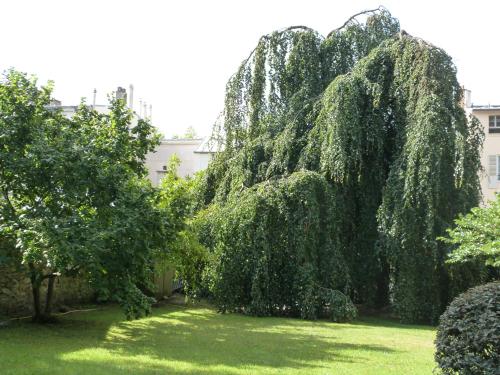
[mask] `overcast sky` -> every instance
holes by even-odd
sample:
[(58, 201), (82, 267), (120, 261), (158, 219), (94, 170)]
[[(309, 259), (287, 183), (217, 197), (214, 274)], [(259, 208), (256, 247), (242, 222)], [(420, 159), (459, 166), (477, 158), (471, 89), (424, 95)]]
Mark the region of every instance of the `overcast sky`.
[(380, 1), (289, 0), (167, 1), (84, 0), (46, 1), (1, 0), (0, 5), (0, 72), (10, 67), (38, 76), (41, 83), (50, 79), (55, 81), (55, 96), (66, 105), (77, 104), (83, 96), (91, 103), (93, 89), (97, 88), (97, 104), (106, 104), (106, 94), (121, 86), (128, 88), (131, 83), (135, 86), (134, 100), (137, 110), (140, 98), (153, 106), (153, 122), (165, 135), (182, 134), (187, 126), (193, 126), (200, 135), (209, 135), (213, 123), (223, 106), (224, 91), (227, 80), (254, 47), (261, 35), (292, 25), (306, 25), (325, 35), (353, 14), (382, 4), (399, 20), (403, 29), (444, 49), (454, 58), (460, 82), (472, 91), (472, 101), (476, 104), (500, 104), (500, 1), (427, 1)]

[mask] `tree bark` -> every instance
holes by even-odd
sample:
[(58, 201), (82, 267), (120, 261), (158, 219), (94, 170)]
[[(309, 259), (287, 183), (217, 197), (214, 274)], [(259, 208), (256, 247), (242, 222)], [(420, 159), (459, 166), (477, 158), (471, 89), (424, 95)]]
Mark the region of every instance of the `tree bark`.
[(389, 275), (390, 273), (389, 264), (385, 256), (380, 256), (381, 269), (376, 281), (377, 283), (377, 288), (375, 306), (378, 308), (382, 308), (390, 305), (389, 294), (389, 286), (390, 282)]
[(29, 267), (30, 269), (30, 277), (32, 289), (33, 299), (33, 306), (34, 310), (33, 321), (38, 322), (42, 320), (41, 306), (40, 301), (40, 293), (41, 279), (33, 264), (30, 263)]
[(52, 312), (52, 302), (53, 298), (54, 284), (56, 279), (56, 275), (50, 275), (48, 278), (48, 283), (46, 299), (45, 312), (44, 314), (46, 319), (50, 318), (50, 316)]

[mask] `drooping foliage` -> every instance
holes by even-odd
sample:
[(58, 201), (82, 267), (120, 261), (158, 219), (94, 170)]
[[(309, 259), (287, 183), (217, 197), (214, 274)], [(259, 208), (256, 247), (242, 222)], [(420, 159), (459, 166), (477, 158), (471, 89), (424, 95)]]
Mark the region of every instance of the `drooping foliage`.
[(309, 319), (328, 314), (335, 320), (342, 320), (350, 316), (342, 310), (338, 312), (333, 308), (349, 308), (350, 301), (341, 300), (331, 291), (348, 291), (349, 279), (346, 266), (333, 237), (335, 221), (330, 200), (333, 196), (329, 185), (321, 175), (315, 172), (304, 171), (292, 174), (289, 178), (260, 183), (247, 190), (210, 215), (211, 225), (217, 227), (210, 239), (214, 252), (210, 277), (210, 288), (216, 303), (222, 311), (241, 311), (257, 315), (269, 315), (290, 314)]
[[(450, 298), (453, 279), (459, 279), (462, 272), (471, 274), (470, 269), (454, 268), (454, 278), (443, 264), (449, 247), (437, 241), (458, 213), (467, 211), (479, 202), (478, 172), (482, 132), (477, 120), (467, 118), (460, 104), (462, 93), (451, 58), (441, 49), (399, 30), (399, 23), (385, 9), (370, 12), (364, 24), (353, 18), (325, 38), (308, 28), (294, 27), (262, 37), (257, 47), (228, 82), (224, 112), (215, 130), (215, 138), (225, 148), (210, 165), (201, 190), (202, 204), (212, 204), (221, 211), (250, 204), (243, 196), (258, 195), (254, 185), (277, 179), (285, 180), (298, 171), (307, 170), (321, 174), (330, 186), (329, 195), (321, 204), (329, 206), (334, 224), (329, 228), (336, 251), (343, 255), (351, 285), (350, 294), (355, 302), (382, 305), (391, 303), (402, 319), (408, 321), (435, 321)], [(213, 227), (221, 232), (231, 223), (227, 214)], [(278, 219), (275, 228), (269, 225), (264, 229), (270, 233), (280, 228)], [(227, 250), (218, 257), (230, 256)], [(304, 203), (313, 201), (303, 195)], [(252, 247), (265, 246), (262, 241)], [(474, 275), (469, 283), (478, 282)]]

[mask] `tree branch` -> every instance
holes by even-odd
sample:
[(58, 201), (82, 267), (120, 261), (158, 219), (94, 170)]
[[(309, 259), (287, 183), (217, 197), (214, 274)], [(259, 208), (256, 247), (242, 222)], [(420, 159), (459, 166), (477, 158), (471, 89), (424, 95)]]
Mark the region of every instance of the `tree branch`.
[(361, 15), (372, 13), (374, 13), (378, 11), (384, 10), (386, 9), (382, 6), (379, 6), (378, 8), (362, 11), (350, 17), (342, 26), (331, 31), (327, 36), (328, 39), (332, 34), (333, 34), (347, 26), (349, 23), (357, 17)]
[[(352, 16), (341, 26), (333, 30), (328, 34), (326, 38), (330, 37), (334, 33), (344, 28), (350, 22), (357, 17), (364, 14), (374, 13), (378, 11), (385, 10), (384, 6), (379, 6), (378, 8), (362, 11)], [(316, 32), (315, 30), (303, 25), (297, 25), (295, 26), (291, 26), (276, 32), (281, 33), (294, 30), (299, 29)], [(243, 60), (240, 66), (245, 66), (254, 54), (257, 48), (257, 47), (252, 50), (247, 58)], [(263, 40), (268, 40), (271, 34), (267, 34), (260, 37), (257, 46)], [(235, 75), (234, 73), (230, 78), (230, 81)]]
[(57, 277), (61, 276), (61, 273), (59, 272), (53, 272), (51, 273), (42, 275), (41, 279), (44, 280), (44, 279), (48, 279)]
[(17, 212), (9, 197), (8, 192), (4, 189), (2, 189), (2, 193), (4, 198), (7, 203), (12, 214), (17, 220), (18, 217)]

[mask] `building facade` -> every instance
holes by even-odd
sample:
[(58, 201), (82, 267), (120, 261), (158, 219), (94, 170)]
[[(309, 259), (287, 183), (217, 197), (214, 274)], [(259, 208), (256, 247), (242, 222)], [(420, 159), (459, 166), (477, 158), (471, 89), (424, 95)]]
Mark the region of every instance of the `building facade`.
[(175, 154), (180, 160), (180, 164), (177, 172), (180, 177), (192, 176), (197, 172), (206, 169), (215, 152), (208, 147), (208, 138), (197, 138), (195, 139), (171, 139), (163, 140), (154, 152), (149, 153), (146, 157), (146, 166), (148, 170), (148, 177), (154, 186), (158, 185), (166, 172), (168, 160)]
[(465, 90), (465, 104), (467, 112), (475, 116), (481, 123), (483, 127), (485, 137), (482, 152), (481, 161), (483, 168), (481, 175), (481, 185), (483, 197), (483, 205), (494, 199), (496, 194), (500, 194), (500, 105), (475, 105), (471, 103), (470, 96), (470, 91)]
[[(178, 171), (180, 177), (192, 176), (197, 172), (206, 169), (214, 154), (213, 147), (209, 147), (209, 138), (197, 138), (195, 139), (171, 139), (163, 140), (157, 148), (146, 156), (145, 164), (148, 171), (148, 176), (153, 185), (157, 186), (166, 172), (166, 165), (171, 157), (176, 154), (180, 160)], [(61, 111), (68, 118), (73, 117), (79, 106), (69, 105), (63, 105), (59, 100), (52, 100), (49, 108)], [(127, 91), (119, 86), (115, 92), (116, 97), (124, 100), (132, 110), (133, 106), (133, 87), (131, 86), (130, 96), (127, 95)], [(149, 115), (145, 106), (143, 109), (141, 104), (139, 113), (133, 111), (132, 121), (132, 125), (136, 125), (139, 119), (146, 117), (150, 118), (151, 112), (151, 105)], [(90, 107), (100, 113), (109, 114), (110, 110), (109, 105), (102, 105), (96, 104), (94, 98), (94, 102)]]

